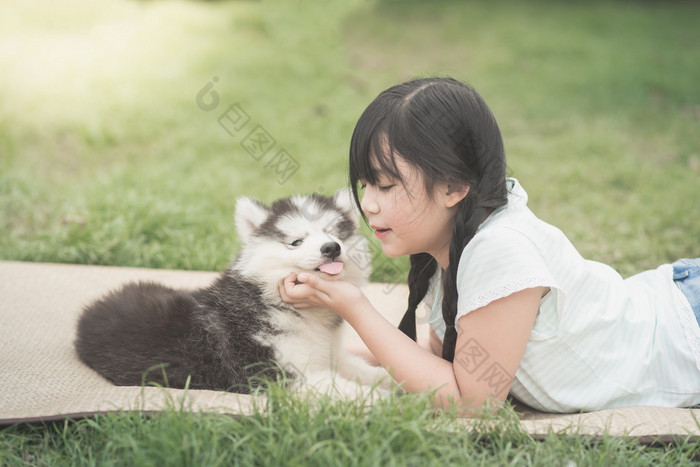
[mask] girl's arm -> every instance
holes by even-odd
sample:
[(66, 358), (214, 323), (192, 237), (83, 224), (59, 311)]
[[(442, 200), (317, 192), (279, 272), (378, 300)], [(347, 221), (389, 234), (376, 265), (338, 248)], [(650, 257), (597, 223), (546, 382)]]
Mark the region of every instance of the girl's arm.
[[(381, 364), (374, 355), (364, 343), (365, 342), (354, 342), (345, 346), (345, 349), (352, 354), (359, 356), (372, 365), (376, 366), (380, 366)], [(432, 327), (429, 327), (429, 335), (427, 339), (422, 336), (418, 336), (417, 342), (419, 346), (428, 350), (438, 356), (442, 355), (442, 343)]]
[(439, 337), (435, 332), (431, 325), (430, 327), (429, 334), (429, 341), (427, 346), (434, 355), (440, 356), (442, 352), (442, 342)]
[(458, 319), (459, 331), (453, 364), (416, 344), (382, 316), (357, 287), (342, 281), (327, 281), (310, 274), (303, 274), (298, 277), (292, 275), (285, 280), (280, 289), (283, 300), (301, 308), (312, 306), (325, 306), (344, 318), (353, 327), (376, 358), (408, 392), (424, 392), (435, 390), (435, 407), (447, 407), (456, 401), (467, 412), (489, 400), (504, 401), (530, 335), (541, 297), (547, 290), (543, 288), (527, 289), (493, 302)]

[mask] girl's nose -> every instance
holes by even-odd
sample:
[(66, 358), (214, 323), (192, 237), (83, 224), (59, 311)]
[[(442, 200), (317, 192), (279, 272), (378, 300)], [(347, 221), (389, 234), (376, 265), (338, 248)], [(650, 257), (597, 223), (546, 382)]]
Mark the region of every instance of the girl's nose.
[(375, 214), (379, 212), (379, 206), (376, 200), (376, 198), (372, 193), (369, 185), (365, 190), (365, 191), (361, 200), (360, 204), (363, 212), (367, 213), (371, 213)]

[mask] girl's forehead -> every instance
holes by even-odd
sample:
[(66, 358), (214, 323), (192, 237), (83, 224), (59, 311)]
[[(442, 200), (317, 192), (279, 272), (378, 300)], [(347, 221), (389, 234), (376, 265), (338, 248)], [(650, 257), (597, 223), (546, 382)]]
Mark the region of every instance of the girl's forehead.
[[(420, 170), (398, 154), (394, 154), (394, 156), (385, 156), (392, 157), (392, 160), (386, 161), (381, 165), (377, 162), (373, 162), (373, 178), (370, 183), (384, 184), (389, 183), (397, 183), (402, 185), (406, 188), (410, 188), (415, 189), (418, 185), (423, 186), (423, 179)], [(363, 180), (366, 182), (369, 180)]]
[(415, 172), (415, 168), (399, 154), (394, 150), (389, 147), (388, 143), (383, 143), (380, 151), (372, 151), (369, 156), (369, 163), (373, 178), (384, 179), (395, 179), (404, 180)]
[[(393, 176), (397, 176), (402, 180), (407, 181), (422, 177), (421, 176), (421, 171), (413, 164), (400, 155), (401, 154), (394, 153), (393, 158), (393, 166), (396, 172)], [(389, 174), (390, 176), (393, 174)]]

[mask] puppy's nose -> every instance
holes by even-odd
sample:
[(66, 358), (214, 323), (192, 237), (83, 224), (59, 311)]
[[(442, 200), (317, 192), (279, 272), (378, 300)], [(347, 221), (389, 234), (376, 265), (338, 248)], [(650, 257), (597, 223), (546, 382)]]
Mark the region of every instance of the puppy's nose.
[(336, 242), (327, 242), (321, 246), (320, 250), (323, 256), (330, 258), (335, 258), (339, 256), (341, 251), (341, 246)]

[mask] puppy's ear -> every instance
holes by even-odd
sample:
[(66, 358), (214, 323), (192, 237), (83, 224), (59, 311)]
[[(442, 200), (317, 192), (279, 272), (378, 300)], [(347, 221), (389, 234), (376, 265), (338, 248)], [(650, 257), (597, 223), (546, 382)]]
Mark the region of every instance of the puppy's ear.
[(249, 197), (240, 197), (237, 201), (236, 205), (235, 218), (236, 226), (239, 238), (243, 243), (247, 243), (262, 225), (268, 214), (268, 208), (263, 204)]
[(353, 220), (357, 223), (360, 217), (360, 211), (355, 203), (353, 195), (351, 189), (348, 187), (339, 189), (334, 195), (333, 198), (335, 204), (341, 209), (349, 214)]

